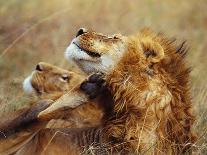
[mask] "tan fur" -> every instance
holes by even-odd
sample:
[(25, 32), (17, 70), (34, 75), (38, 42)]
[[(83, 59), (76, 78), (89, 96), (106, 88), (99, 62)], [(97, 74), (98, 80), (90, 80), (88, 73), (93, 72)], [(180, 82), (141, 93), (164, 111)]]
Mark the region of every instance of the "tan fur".
[[(64, 128), (91, 127), (99, 125), (103, 116), (103, 112), (98, 104), (92, 102), (88, 102), (84, 104), (73, 110), (68, 109), (67, 111), (60, 111), (54, 115), (50, 115), (44, 116), (41, 120), (37, 120), (37, 114), (46, 108), (41, 108), (40, 102), (32, 103), (32, 107), (21, 109), (16, 112), (9, 114), (9, 118), (2, 119), (0, 125), (1, 132), (0, 149), (0, 154), (9, 154), (13, 152), (18, 152), (15, 154), (32, 154), (32, 151), (42, 153), (41, 149), (33, 143), (37, 140), (43, 139), (41, 143), (46, 144), (45, 140), (49, 142), (50, 139), (44, 139), (44, 135), (49, 135), (45, 133), (44, 134), (44, 130), (38, 131), (44, 128)], [(55, 101), (67, 92), (76, 87), (86, 76), (82, 74), (70, 71), (65, 70), (55, 66), (47, 63), (42, 62), (38, 64), (41, 68), (42, 71), (35, 70), (32, 74), (31, 84), (35, 90), (37, 96), (41, 99), (47, 99), (46, 102), (50, 99)], [(47, 154), (50, 152), (54, 154), (54, 150), (57, 150), (57, 146), (51, 150), (44, 152)], [(68, 80), (63, 81), (62, 76), (67, 77), (68, 75)], [(61, 139), (60, 142), (64, 146), (65, 140)], [(66, 153), (62, 146), (59, 151)], [(35, 150), (27, 147), (33, 147), (37, 147)], [(76, 93), (80, 94), (77, 89)]]
[[(109, 126), (105, 131), (108, 138), (112, 137), (120, 141), (120, 140), (128, 142), (128, 148), (135, 150), (138, 152), (143, 152), (150, 149), (155, 153), (178, 154), (182, 152), (188, 152), (194, 141), (194, 137), (191, 130), (192, 125), (194, 118), (191, 113), (192, 107), (188, 84), (189, 76), (189, 70), (186, 66), (181, 55), (177, 51), (175, 44), (163, 36), (146, 30), (137, 36), (129, 37), (129, 43), (128, 50), (123, 57), (117, 66), (107, 77), (107, 83), (111, 90), (115, 98), (115, 105), (114, 112), (118, 118), (109, 122)], [(144, 48), (148, 49), (152, 48), (152, 50), (161, 52), (163, 54), (156, 54), (156, 59), (151, 57), (151, 60), (145, 59), (141, 53), (138, 54), (139, 51), (144, 53), (143, 49), (135, 46), (143, 43)], [(112, 125), (118, 121), (116, 120), (123, 122), (118, 125), (119, 132), (117, 132), (117, 125)], [(146, 44), (145, 39), (151, 39), (151, 44), (150, 42)], [(147, 70), (151, 70), (152, 74), (150, 77)], [(154, 46), (155, 43), (161, 47)], [(125, 79), (129, 80), (123, 84)], [(116, 83), (116, 82), (118, 78), (120, 82)], [(124, 114), (127, 118), (122, 118)], [(165, 51), (164, 56), (162, 51)]]
[[(189, 69), (186, 65), (184, 58), (186, 51), (184, 44), (176, 45), (175, 40), (171, 40), (167, 38), (162, 34), (155, 33), (148, 29), (144, 29), (138, 34), (128, 37), (112, 38), (90, 31), (86, 31), (82, 34), (78, 35), (74, 43), (78, 46), (76, 52), (85, 53), (89, 55), (84, 57), (79, 61), (80, 54), (70, 54), (71, 50), (69, 49), (67, 54), (86, 72), (99, 71), (106, 73), (106, 83), (112, 94), (114, 99), (114, 106), (112, 114), (105, 120), (106, 124), (104, 124), (102, 135), (102, 140), (106, 143), (112, 143), (109, 147), (117, 148), (113, 150), (123, 151), (124, 153), (131, 152), (155, 154), (178, 154), (186, 152), (190, 153), (195, 139), (192, 130), (192, 126), (195, 118), (192, 114), (192, 106), (188, 83), (189, 81)], [(101, 60), (106, 55), (113, 61), (112, 65), (106, 69)], [(99, 53), (99, 57), (94, 57), (92, 52)], [(118, 56), (122, 53), (121, 57)]]
[[(33, 74), (31, 82), (33, 87), (34, 87), (37, 92), (37, 95), (42, 99), (48, 99), (56, 100), (61, 97), (65, 93), (70, 91), (83, 81), (86, 77), (83, 73), (79, 73), (74, 71), (68, 71), (48, 63), (42, 62), (38, 64), (40, 65), (42, 69), (41, 73), (40, 71), (33, 71)], [(52, 118), (56, 117), (59, 118), (64, 117), (64, 119), (69, 119), (67, 120), (71, 123), (70, 127), (90, 127), (95, 126), (99, 124), (103, 114), (102, 111), (97, 103), (89, 102), (86, 103), (73, 110), (72, 111), (68, 112), (68, 116), (66, 116), (66, 112), (64, 112), (63, 116), (59, 115), (55, 113), (56, 116), (49, 116)], [(68, 80), (64, 81), (60, 77), (67, 75), (68, 75)], [(78, 95), (81, 93), (77, 93)]]
[[(37, 96), (41, 99), (45, 99), (50, 98), (48, 99), (56, 100), (65, 93), (69, 91), (86, 78), (86, 75), (83, 75), (85, 74), (74, 71), (69, 71), (56, 66), (45, 62), (42, 62), (38, 63), (38, 66), (41, 67), (41, 71), (38, 71), (37, 69), (33, 71), (31, 75), (32, 75), (31, 82), (32, 86), (35, 90)], [(62, 80), (65, 76), (66, 80)]]

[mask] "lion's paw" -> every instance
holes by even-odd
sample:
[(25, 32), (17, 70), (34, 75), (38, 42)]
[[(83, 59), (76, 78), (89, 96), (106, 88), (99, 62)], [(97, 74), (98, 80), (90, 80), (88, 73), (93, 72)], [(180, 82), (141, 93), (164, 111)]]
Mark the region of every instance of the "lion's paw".
[(85, 81), (81, 84), (80, 89), (86, 93), (89, 97), (91, 99), (93, 99), (97, 97), (103, 90), (105, 86), (105, 83), (104, 74), (102, 73), (97, 72), (99, 73), (95, 73), (91, 75), (88, 79), (88, 80)]

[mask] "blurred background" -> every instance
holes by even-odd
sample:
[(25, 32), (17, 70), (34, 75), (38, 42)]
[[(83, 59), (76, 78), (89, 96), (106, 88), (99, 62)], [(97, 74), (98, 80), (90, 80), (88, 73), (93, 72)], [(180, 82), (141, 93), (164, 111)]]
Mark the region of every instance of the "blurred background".
[(27, 104), (29, 99), (24, 94), (22, 90), (22, 81), (34, 68), (35, 64), (41, 61), (49, 62), (62, 67), (68, 67), (63, 56), (65, 49), (80, 27), (92, 28), (93, 30), (108, 34), (120, 33), (126, 35), (135, 33), (140, 29), (146, 26), (150, 27), (154, 30), (163, 32), (169, 36), (178, 38), (178, 40), (186, 40), (190, 49), (187, 59), (192, 68), (191, 79), (191, 89), (194, 107), (197, 117), (194, 128), (200, 135), (196, 145), (199, 149), (199, 153), (203, 154), (207, 154), (207, 61), (207, 0), (165, 0), (160, 1), (152, 0), (121, 0), (117, 1), (113, 0), (103, 0), (101, 1), (93, 0), (5, 0), (0, 0), (0, 107), (0, 116), (4, 115), (10, 111), (13, 111)]

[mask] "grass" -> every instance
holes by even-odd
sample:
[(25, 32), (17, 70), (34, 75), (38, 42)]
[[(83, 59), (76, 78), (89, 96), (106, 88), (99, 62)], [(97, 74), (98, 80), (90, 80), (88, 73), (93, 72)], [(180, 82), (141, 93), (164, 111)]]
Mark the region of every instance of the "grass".
[(207, 83), (206, 85), (207, 72), (206, 68), (207, 64), (207, 55), (206, 51), (207, 45), (207, 13), (206, 15), (207, 4), (206, 0), (167, 0), (163, 1), (145, 0), (140, 0), (128, 1), (124, 0), (114, 1), (106, 0), (104, 1), (90, 0), (85, 1), (81, 0), (44, 0), (0, 0), (0, 71), (0, 107), (1, 105), (0, 116), (10, 111), (13, 111), (26, 105), (29, 99), (23, 94), (21, 86), (22, 81), (32, 70), (36, 63), (43, 61), (49, 62), (61, 66), (67, 67), (68, 65), (63, 58), (63, 52), (79, 27), (86, 27), (91, 28), (97, 31), (109, 34), (114, 33), (130, 34), (135, 33), (141, 28), (145, 26), (149, 26), (155, 30), (164, 32), (170, 36), (174, 36), (181, 40), (187, 40), (190, 47), (189, 54), (187, 58), (189, 63), (193, 69), (191, 76), (191, 81), (194, 111), (197, 113), (197, 119), (194, 128), (201, 136), (197, 144), (200, 154), (207, 154)]

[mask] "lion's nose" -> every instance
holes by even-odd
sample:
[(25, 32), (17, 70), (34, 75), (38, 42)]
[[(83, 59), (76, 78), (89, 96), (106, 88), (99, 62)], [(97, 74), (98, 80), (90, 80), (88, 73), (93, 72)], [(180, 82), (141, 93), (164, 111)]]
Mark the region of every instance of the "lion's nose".
[(41, 65), (42, 64), (37, 64), (35, 69), (38, 71), (43, 71), (43, 69)]
[(80, 28), (76, 35), (76, 37), (77, 37), (87, 32), (87, 29), (83, 28)]

